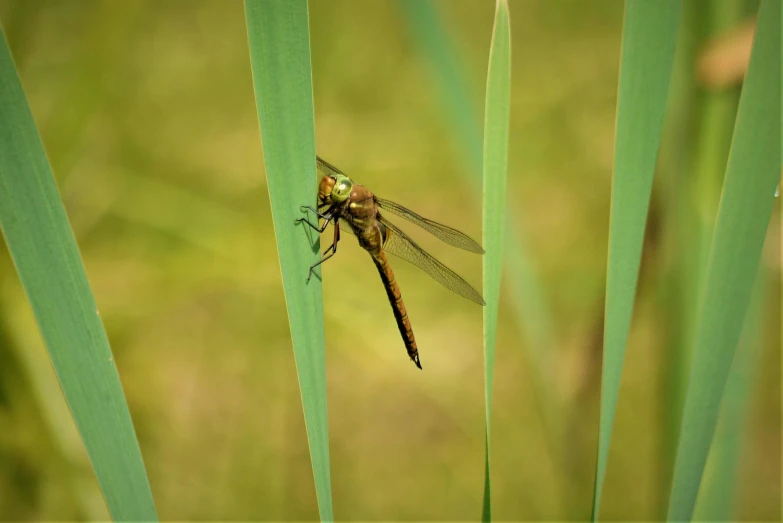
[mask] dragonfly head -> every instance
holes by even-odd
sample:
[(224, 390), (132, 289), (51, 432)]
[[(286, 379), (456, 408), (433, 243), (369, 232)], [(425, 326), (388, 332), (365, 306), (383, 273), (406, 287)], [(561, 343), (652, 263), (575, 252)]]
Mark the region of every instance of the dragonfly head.
[(350, 197), (353, 187), (352, 181), (347, 177), (343, 175), (339, 175), (335, 177), (335, 182), (331, 192), (331, 200), (335, 203), (341, 203), (346, 201)]

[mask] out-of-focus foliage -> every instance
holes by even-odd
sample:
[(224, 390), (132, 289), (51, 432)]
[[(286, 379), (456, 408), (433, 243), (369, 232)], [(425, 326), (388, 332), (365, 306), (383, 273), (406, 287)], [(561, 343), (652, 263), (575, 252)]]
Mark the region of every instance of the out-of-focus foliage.
[[(753, 50), (738, 109), (729, 158), (711, 245), (693, 350), (692, 365), (675, 463), (668, 517), (673, 520), (688, 520), (692, 518), (701, 485), (701, 480), (721, 411), (721, 399), (730, 376), (755, 281), (781, 174), (781, 86), (779, 65), (781, 51), (780, 2), (764, 0), (760, 8)], [(727, 397), (727, 405), (734, 398)]]
[(33, 312), (61, 390), (88, 454), (108, 509), (114, 519), (155, 521), (157, 518), (137, 439), (104, 327), (86, 276), (84, 266), (42, 143), (4, 35), (0, 29), (0, 136), (0, 228)]
[[(318, 515), (260, 148), (242, 3), (221, 1), (0, 0), (0, 17), (61, 192), (116, 359), (161, 519), (313, 519)], [(510, 2), (513, 47), (508, 204), (523, 231), (555, 319), (552, 385), (562, 398), (565, 445), (550, 445), (528, 376), (529, 365), (515, 318), (501, 300), (493, 402), (492, 485), (494, 519), (536, 520), (571, 514), (588, 518), (594, 475), (612, 154), (623, 4), (614, 0), (587, 3), (543, 0)], [(474, 304), (456, 298), (415, 267), (397, 262), (395, 269), (427, 368), (419, 373), (407, 358), (377, 274), (366, 254), (348, 236), (323, 271), (331, 465), (335, 516), (340, 519), (467, 519), (480, 515), (483, 477), (484, 425), (481, 313)], [(376, 193), (480, 238), (481, 198), (474, 185), (453, 175), (466, 167), (439, 101), (437, 84), (396, 1), (316, 0), (309, 2), (317, 152)], [(15, 272), (3, 250), (0, 271), (0, 515), (36, 519), (96, 517), (94, 486)], [(678, 298), (658, 291), (662, 273), (677, 274), (683, 262), (669, 241), (677, 227), (669, 184), (655, 186), (602, 503), (602, 518), (656, 519), (667, 504), (664, 415), (671, 405), (660, 380)], [(733, 516), (737, 519), (777, 519), (780, 515), (779, 205), (777, 201), (761, 265), (770, 278), (762, 303), (756, 380), (749, 393)], [(493, 3), (443, 0), (435, 4), (460, 52), (478, 121), (482, 116)], [(481, 261), (406, 227), (418, 242), (477, 286)], [(692, 151), (703, 131), (690, 124), (676, 144)], [(666, 118), (700, 118), (683, 110)]]
[(651, 3), (640, 0), (627, 0), (625, 9), (618, 95), (610, 211), (609, 237), (601, 387), (601, 403), (595, 483), (591, 519), (598, 520), (625, 356), (633, 314), (649, 207), (666, 109), (682, 6), (680, 0)]

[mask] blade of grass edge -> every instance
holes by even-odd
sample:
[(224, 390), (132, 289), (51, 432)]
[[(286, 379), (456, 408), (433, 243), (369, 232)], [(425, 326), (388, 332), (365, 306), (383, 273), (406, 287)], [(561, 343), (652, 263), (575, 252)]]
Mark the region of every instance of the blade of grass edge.
[[(559, 427), (556, 386), (552, 386), (552, 355), (553, 339), (549, 304), (544, 291), (539, 284), (533, 264), (525, 248), (526, 241), (520, 228), (515, 226), (512, 209), (508, 209), (507, 231), (504, 255), (507, 267), (514, 267), (504, 274), (512, 291), (505, 291), (513, 303), (518, 328), (526, 338), (525, 345), (532, 370), (531, 375), (536, 397), (536, 406), (544, 421), (548, 437), (547, 442), (558, 448), (552, 441), (558, 439)], [(471, 183), (478, 183), (478, 178), (473, 174), (482, 169), (482, 140), (478, 121), (473, 116), (473, 106), (465, 77), (461, 74), (458, 50), (447, 32), (432, 0), (400, 0), (400, 5), (422, 52), (428, 59), (438, 86), (438, 93), (444, 93), (438, 99), (446, 115), (452, 123), (451, 127), (460, 152), (468, 162), (469, 168), (460, 170)]]
[(486, 304), (483, 311), (484, 335), (485, 401), (486, 428), (485, 441), (485, 484), (483, 500), (482, 521), (491, 521), (490, 437), (492, 393), (503, 253), (504, 229), (506, 218), (506, 189), (510, 112), (511, 55), (509, 14), (507, 0), (497, 0), (495, 18), (488, 66), (484, 131), (483, 176), (483, 245), (486, 253), (483, 262), (483, 287)]
[[(518, 205), (515, 209), (507, 209), (506, 237), (504, 248), (506, 295), (510, 298), (517, 327), (525, 339), (524, 347), (530, 367), (529, 375), (534, 393), (534, 403), (544, 425), (545, 439), (550, 458), (556, 467), (564, 468), (565, 453), (561, 450), (566, 442), (563, 438), (563, 406), (557, 383), (553, 378), (553, 348), (555, 343), (548, 297), (540, 282), (532, 259), (527, 253), (525, 231), (516, 225), (514, 215), (520, 211)], [(478, 177), (473, 175), (482, 169), (482, 140), (478, 120), (474, 117), (473, 104), (456, 44), (446, 30), (433, 0), (398, 0), (400, 5), (422, 52), (428, 59), (441, 96), (437, 97), (447, 118), (460, 154), (465, 157), (469, 167), (460, 171), (472, 183), (479, 183)], [(562, 500), (569, 487), (556, 483), (557, 506), (564, 506)]]
[(308, 231), (294, 222), (302, 216), (300, 206), (306, 204), (315, 205), (316, 190), (314, 119), (307, 0), (245, 0), (245, 10), (254, 89), (260, 127), (269, 194), (287, 309), (320, 517), (322, 521), (333, 521), (329, 454), (322, 288), (318, 276), (306, 284), (309, 267), (321, 247), (317, 235), (312, 245), (307, 239)]
[(0, 27), (0, 164), (0, 226), (21, 282), (27, 295), (62, 391), (82, 439), (111, 516), (116, 520), (157, 520), (156, 510), (133, 425), (118, 373), (70, 224), (56, 185), (48, 160), (3, 33)]
[(774, 201), (775, 188), (780, 177), (781, 164), (780, 135), (780, 51), (780, 1), (763, 0), (760, 8), (751, 59), (742, 92), (710, 254), (693, 354), (691, 371), (676, 458), (668, 515), (669, 520), (691, 520), (704, 468), (716, 425), (723, 393), (746, 313)]
[(609, 246), (607, 273), (600, 421), (592, 514), (592, 521), (598, 520), (602, 489), (607, 466), (611, 436), (618, 397), (624, 357), (631, 322), (652, 183), (661, 136), (681, 10), (681, 0), (650, 2), (643, 0), (626, 0), (618, 93), (614, 167), (611, 202)]

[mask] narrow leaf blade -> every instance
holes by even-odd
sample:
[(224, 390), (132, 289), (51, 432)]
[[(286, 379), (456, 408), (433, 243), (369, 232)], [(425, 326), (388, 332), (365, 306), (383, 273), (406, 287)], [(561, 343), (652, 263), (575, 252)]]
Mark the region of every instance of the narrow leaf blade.
[(759, 377), (758, 367), (762, 359), (762, 347), (763, 303), (766, 297), (766, 290), (770, 287), (767, 275), (760, 271), (754, 289), (749, 310), (743, 328), (742, 338), (727, 381), (720, 413), (720, 417), (705, 467), (705, 476), (700, 487), (694, 514), (697, 521), (717, 521), (726, 519), (734, 512), (737, 495), (744, 440), (748, 439), (749, 417), (752, 393)]
[(689, 520), (692, 516), (704, 468), (716, 425), (723, 393), (746, 313), (774, 201), (775, 188), (780, 177), (781, 163), (781, 111), (780, 52), (780, 2), (776, 0), (763, 0), (760, 8), (751, 60), (743, 88), (710, 254), (695, 342), (689, 383), (675, 464), (668, 516), (670, 520)]
[(510, 27), (507, 0), (497, 0), (488, 71), (484, 131), (483, 180), (483, 245), (486, 252), (483, 267), (483, 286), (486, 305), (484, 309), (484, 354), (485, 376), (486, 440), (485, 455), (485, 487), (482, 520), (491, 521), (490, 439), (492, 393), (503, 253), (504, 229), (506, 218), (506, 187), (510, 110), (511, 59)]
[(619, 392), (620, 381), (636, 291), (645, 227), (668, 93), (681, 7), (681, 0), (664, 0), (653, 2), (645, 0), (626, 0), (618, 96), (614, 167), (610, 216), (610, 229), (606, 292), (603, 365), (599, 435), (592, 517), (593, 521), (598, 519), (602, 489), (606, 471), (612, 430)]
[[(514, 214), (520, 212), (518, 207), (508, 210), (505, 252), (506, 266), (514, 269), (506, 271), (507, 287), (506, 294), (514, 307), (519, 328), (526, 340), (524, 346), (533, 369), (533, 386), (536, 392), (536, 400), (544, 416), (550, 439), (557, 439), (559, 433), (558, 406), (553, 405), (556, 394), (551, 380), (553, 338), (549, 304), (546, 294), (542, 288), (527, 248), (523, 229), (514, 225)], [(460, 170), (473, 183), (478, 183), (478, 177), (474, 176), (482, 167), (482, 140), (478, 121), (474, 116), (474, 105), (470, 97), (467, 78), (462, 73), (459, 52), (454, 41), (450, 38), (433, 0), (400, 0), (400, 4), (423, 54), (427, 57), (438, 86), (438, 98), (448, 119), (461, 153), (467, 162), (468, 168)]]
[(254, 86), (275, 233), (302, 401), (321, 521), (333, 521), (329, 455), (322, 288), (317, 276), (306, 283), (309, 268), (320, 250), (317, 238), (312, 246), (308, 240), (308, 233), (302, 225), (295, 226), (295, 220), (304, 216), (300, 211), (300, 205), (314, 205), (316, 194), (314, 123), (307, 0), (245, 0), (245, 9)]
[(70, 224), (53, 177), (49, 163), (20, 82), (4, 35), (0, 29), (0, 181), (0, 226), (18, 274), (30, 303), (63, 393), (80, 434), (112, 517), (119, 520), (157, 520), (156, 510), (129, 411), (109, 345)]

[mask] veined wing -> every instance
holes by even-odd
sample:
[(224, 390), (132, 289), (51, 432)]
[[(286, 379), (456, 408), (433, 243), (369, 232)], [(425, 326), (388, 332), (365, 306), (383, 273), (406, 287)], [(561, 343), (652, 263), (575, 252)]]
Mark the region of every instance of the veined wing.
[(335, 177), (337, 174), (344, 175), (344, 173), (334, 166), (324, 160), (318, 156), (316, 156), (316, 160), (317, 168), (323, 175)]
[(483, 298), (477, 291), (460, 276), (422, 249), (402, 231), (384, 218), (380, 216), (380, 221), (387, 229), (386, 241), (382, 248), (385, 252), (401, 258), (415, 265), (425, 271), (434, 279), (450, 290), (480, 305), (485, 305)]
[[(483, 298), (474, 288), (458, 275), (421, 248), (401, 230), (383, 217), (379, 219), (387, 229), (387, 241), (383, 247), (384, 251), (410, 262), (423, 270), (438, 282), (450, 290), (480, 305), (485, 305)], [(355, 234), (349, 224), (343, 219), (339, 219), (339, 226), (341, 230), (351, 234)]]
[(460, 231), (425, 218), (401, 205), (388, 200), (376, 197), (379, 207), (416, 224), (448, 244), (475, 253), (483, 254), (484, 250), (478, 243)]
[[(484, 250), (478, 243), (463, 233), (457, 230), (429, 219), (425, 218), (405, 207), (392, 201), (376, 197), (376, 201), (380, 207), (417, 225), (429, 232), (448, 244), (471, 252), (483, 254)], [(317, 168), (323, 175), (329, 176), (344, 175), (344, 173), (336, 167), (327, 162), (318, 156), (316, 156)]]

